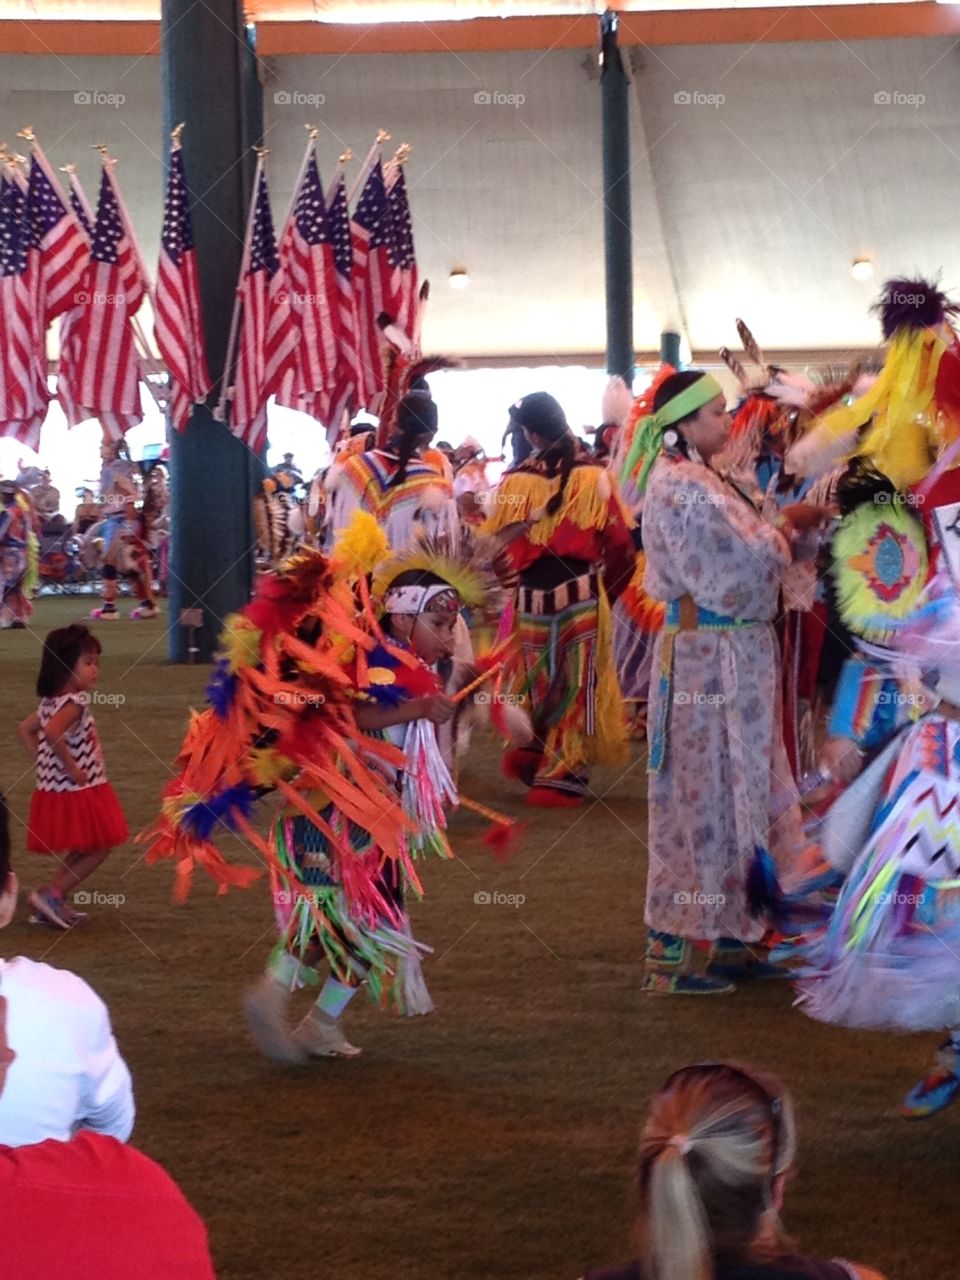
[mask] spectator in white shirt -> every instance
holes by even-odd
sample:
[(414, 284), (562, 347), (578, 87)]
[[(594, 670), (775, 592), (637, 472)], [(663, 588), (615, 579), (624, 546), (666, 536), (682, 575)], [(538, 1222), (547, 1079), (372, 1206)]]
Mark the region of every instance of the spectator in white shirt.
[[(0, 1101), (0, 1144), (18, 1146), (53, 1139), (65, 1141), (82, 1128), (127, 1140), (132, 1132), (135, 1112), (130, 1074), (114, 1039), (106, 1006), (90, 986), (75, 974), (21, 957), (0, 961), (0, 993), (7, 1002), (7, 1041), (13, 1056)], [(7, 807), (0, 797), (0, 929), (8, 924), (15, 913), (18, 885), (10, 864)]]

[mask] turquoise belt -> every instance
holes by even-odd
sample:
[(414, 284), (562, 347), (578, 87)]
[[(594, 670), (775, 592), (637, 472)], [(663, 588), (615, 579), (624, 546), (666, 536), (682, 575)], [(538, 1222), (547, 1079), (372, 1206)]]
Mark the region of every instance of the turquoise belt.
[(689, 594), (666, 603), (658, 690), (659, 700), (657, 717), (650, 734), (648, 772), (660, 773), (665, 764), (673, 672), (674, 642), (677, 633), (702, 630), (725, 631), (758, 625), (755, 620), (733, 618), (696, 605)]

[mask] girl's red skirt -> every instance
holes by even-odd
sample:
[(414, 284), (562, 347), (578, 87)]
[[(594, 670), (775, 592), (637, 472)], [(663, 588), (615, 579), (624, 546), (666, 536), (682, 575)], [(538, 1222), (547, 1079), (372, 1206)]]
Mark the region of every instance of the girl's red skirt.
[(127, 823), (115, 793), (108, 781), (94, 786), (63, 792), (34, 790), (30, 807), (26, 846), (29, 851), (41, 854), (55, 855), (96, 852), (125, 844), (129, 834)]

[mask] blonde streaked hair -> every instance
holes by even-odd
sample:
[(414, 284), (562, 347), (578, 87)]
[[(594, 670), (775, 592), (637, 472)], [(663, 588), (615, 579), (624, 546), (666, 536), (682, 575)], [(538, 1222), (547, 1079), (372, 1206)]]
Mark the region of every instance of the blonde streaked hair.
[(776, 1079), (735, 1063), (706, 1063), (685, 1067), (670, 1077), (655, 1099), (641, 1137), (639, 1173), (640, 1211), (639, 1236), (646, 1269), (653, 1280), (713, 1280), (717, 1260), (771, 1258), (786, 1249), (774, 1206), (773, 1181), (791, 1167), (795, 1151), (795, 1126), (791, 1101)]

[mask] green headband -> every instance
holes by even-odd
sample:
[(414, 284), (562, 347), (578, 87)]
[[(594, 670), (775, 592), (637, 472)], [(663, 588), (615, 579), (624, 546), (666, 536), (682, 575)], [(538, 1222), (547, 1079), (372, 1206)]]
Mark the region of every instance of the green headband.
[(621, 483), (628, 483), (639, 463), (642, 463), (635, 483), (638, 494), (644, 494), (649, 472), (663, 444), (663, 433), (670, 426), (693, 414), (719, 396), (724, 395), (723, 388), (711, 375), (705, 374), (663, 405), (657, 412), (641, 419), (637, 424), (631, 446), (621, 472)]
[(696, 412), (718, 396), (724, 395), (722, 387), (711, 375), (705, 374), (662, 406), (653, 416), (658, 427), (662, 430)]

